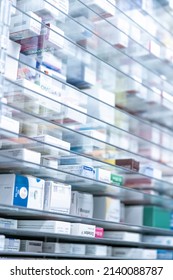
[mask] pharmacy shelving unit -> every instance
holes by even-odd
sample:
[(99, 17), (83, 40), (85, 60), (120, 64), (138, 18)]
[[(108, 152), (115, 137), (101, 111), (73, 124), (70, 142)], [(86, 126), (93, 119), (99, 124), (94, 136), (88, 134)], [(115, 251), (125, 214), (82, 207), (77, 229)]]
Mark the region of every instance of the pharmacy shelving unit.
[[(173, 134), (173, 95), (172, 71), (173, 67), (173, 35), (172, 31), (173, 7), (170, 1), (87, 0), (41, 0), (37, 1), (25, 0), (10, 1), (0, 0), (0, 25), (1, 29), (0, 48), (1, 59), (0, 64), (1, 111), (0, 122), (0, 174), (25, 174), (35, 176), (42, 179), (70, 185), (74, 191), (89, 193), (97, 197), (106, 196), (120, 200), (123, 212), (124, 207), (145, 205), (161, 209), (170, 215), (170, 225), (165, 228), (136, 224), (136, 215), (133, 222), (128, 223), (123, 215), (118, 222), (104, 219), (80, 217), (76, 215), (66, 214), (23, 207), (19, 205), (10, 205), (0, 200), (0, 217), (5, 219), (50, 220), (93, 225), (109, 230), (120, 232), (139, 233), (140, 235), (173, 237), (171, 226), (171, 213), (173, 209), (173, 150), (172, 146)], [(82, 236), (30, 230), (7, 228), (1, 227), (0, 234), (10, 238), (36, 240), (47, 242), (57, 242), (68, 243), (112, 246), (116, 248), (153, 249), (156, 253), (160, 252), (160, 258), (173, 258), (173, 244), (159, 244), (150, 242), (118, 240), (114, 238), (91, 238)], [(87, 254), (32, 252), (1, 250), (0, 256), (17, 258), (116, 259), (139, 258), (134, 255), (127, 256)], [(118, 164), (117, 159), (132, 159), (141, 166), (135, 169), (130, 166)], [(117, 175), (112, 180), (104, 174), (96, 176), (95, 171), (99, 168)], [(87, 170), (76, 169), (77, 164), (93, 167)], [(66, 163), (62, 164), (63, 157)], [(20, 149), (26, 149), (23, 153)], [(50, 135), (45, 137), (39, 135)], [(41, 161), (37, 153), (41, 156)]]

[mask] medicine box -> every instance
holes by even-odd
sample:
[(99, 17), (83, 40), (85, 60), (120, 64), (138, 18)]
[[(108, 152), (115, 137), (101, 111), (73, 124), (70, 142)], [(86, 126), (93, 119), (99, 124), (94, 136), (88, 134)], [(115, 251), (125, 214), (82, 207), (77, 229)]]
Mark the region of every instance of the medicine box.
[[(80, 16), (81, 15), (85, 15), (85, 16), (90, 18), (90, 20), (95, 21), (101, 20), (104, 16), (104, 18), (110, 17), (109, 18), (114, 15), (115, 15), (115, 0), (107, 1), (91, 0), (87, 0), (86, 2), (85, 0), (85, 5), (90, 6), (88, 7), (94, 11), (94, 12), (90, 13), (88, 9), (81, 5), (79, 6), (77, 2), (73, 1), (70, 6), (70, 14), (74, 17)], [(98, 17), (97, 15), (98, 13)]]
[(93, 195), (88, 193), (84, 193), (76, 191), (73, 191), (72, 193), (71, 206), (70, 213), (71, 215), (83, 217), (88, 218), (92, 218), (93, 216)]
[[(7, 47), (7, 54), (5, 66), (5, 74), (4, 74), (7, 79), (14, 80), (14, 82), (17, 78), (18, 66), (18, 61), (21, 48), (21, 45), (16, 43), (11, 40), (8, 40)], [(13, 60), (12, 56), (13, 57), (15, 58)], [(10, 56), (8, 56), (9, 54)], [(10, 57), (11, 55), (12, 57)], [(16, 59), (18, 60), (15, 60)]]
[(44, 180), (34, 177), (30, 176), (26, 176), (11, 174), (0, 174), (0, 193), (1, 191), (0, 202), (1, 204), (19, 206), (30, 208), (34, 209), (43, 210), (44, 188), (44, 184), (45, 184)]
[[(42, 156), (41, 159), (41, 165), (42, 165), (49, 168), (58, 169), (58, 161), (50, 156), (51, 157), (46, 157)], [(51, 170), (50, 171), (51, 173)]]
[(149, 235), (143, 235), (142, 241), (148, 243), (163, 245), (173, 246), (173, 236), (159, 236), (155, 235), (157, 236)]
[(115, 258), (132, 259), (148, 259), (153, 260), (157, 259), (157, 250), (149, 249), (130, 248), (122, 247), (124, 248), (118, 247), (120, 248), (116, 247), (112, 249), (112, 256), (117, 257)]
[(99, 168), (96, 168), (95, 171), (95, 179), (99, 181), (101, 181), (107, 183), (111, 183), (111, 173), (110, 171)]
[(58, 121), (58, 122), (62, 122), (66, 124), (73, 123), (74, 123), (86, 124), (87, 118), (87, 109), (77, 105), (73, 104), (68, 101), (65, 101), (66, 105), (70, 107), (66, 107), (64, 106), (63, 110), (64, 108), (64, 110), (62, 115)]
[(117, 186), (122, 186), (123, 184), (123, 176), (118, 175), (118, 174), (111, 173), (110, 178), (111, 183), (114, 184), (119, 185)]
[[(39, 135), (32, 138), (36, 140), (41, 142), (34, 142), (30, 147), (38, 152), (40, 152), (43, 154), (41, 155), (46, 154), (51, 155), (55, 157), (56, 157), (59, 155), (65, 155), (70, 153), (67, 151), (68, 150), (70, 150), (70, 143), (67, 142), (49, 135)], [(65, 151), (60, 148), (67, 149), (65, 150)], [(44, 143), (39, 143), (42, 142)], [(53, 146), (50, 146), (51, 145)]]
[(170, 221), (171, 215), (170, 210), (167, 210), (167, 209), (154, 206), (126, 206), (125, 209), (125, 222), (128, 223), (140, 226), (146, 226), (162, 228), (169, 229), (170, 227)]
[(86, 244), (86, 255), (88, 255), (93, 256), (91, 255), (100, 256), (111, 256), (112, 252), (112, 248), (111, 246), (101, 245), (93, 245), (95, 244), (90, 245)]
[(59, 183), (56, 183), (52, 181), (46, 181), (45, 184), (44, 206), (44, 210), (47, 211), (51, 211), (61, 213), (68, 214), (70, 213), (71, 199), (71, 187), (72, 186)]
[(173, 255), (172, 251), (166, 250), (157, 250), (157, 259), (162, 260), (172, 260), (173, 259)]
[(20, 240), (18, 239), (9, 238), (5, 238), (5, 246), (4, 250), (6, 251), (19, 252), (20, 248)]
[(52, 50), (52, 48), (55, 48), (56, 50), (60, 48), (60, 49), (64, 47), (64, 32), (59, 28), (51, 23), (47, 23), (46, 26), (42, 27), (41, 34), (38, 38), (38, 48), (40, 51), (45, 50), (45, 51)]
[[(93, 179), (95, 175), (95, 171), (93, 167), (84, 165), (61, 165), (60, 167), (59, 165), (59, 170), (60, 170), (71, 173), (75, 175), (83, 176), (89, 178)], [(69, 177), (71, 177), (70, 173), (68, 176)]]
[(18, 223), (18, 228), (23, 229), (30, 231), (41, 232), (55, 233), (60, 234), (70, 234), (71, 229), (71, 225), (69, 222), (55, 221), (51, 220), (47, 221), (39, 220), (19, 220)]
[(48, 242), (44, 242), (43, 245), (43, 252), (50, 253), (65, 254), (72, 254), (72, 245), (69, 243), (60, 243)]
[(0, 228), (3, 229), (17, 229), (17, 220), (9, 219), (0, 218)]
[(99, 227), (96, 227), (95, 232), (95, 238), (103, 238), (104, 236), (104, 229)]
[(4, 250), (5, 246), (5, 236), (4, 235), (0, 235), (0, 251)]
[(29, 252), (42, 253), (42, 249), (43, 243), (42, 241), (28, 240), (21, 240), (20, 249), (20, 251), (25, 252)]
[(93, 225), (84, 224), (78, 223), (72, 223), (71, 226), (71, 234), (73, 235), (85, 237), (92, 238), (96, 237), (95, 236), (95, 228), (97, 228)]
[(107, 18), (108, 17), (115, 15), (115, 9), (116, 1), (114, 0), (107, 1), (91, 0), (86, 0), (85, 4), (87, 5), (97, 13), (103, 17)]
[[(40, 164), (41, 156), (41, 154), (37, 152), (29, 150), (24, 148), (18, 148), (20, 149), (15, 148), (17, 149), (10, 149), (2, 150), (0, 151), (0, 155), (3, 155), (4, 153), (8, 156), (14, 158), (10, 160), (12, 161), (13, 159), (17, 159), (21, 161), (26, 161), (37, 164)], [(21, 165), (21, 162), (20, 163)]]
[(30, 11), (26, 13), (28, 14), (27, 15), (21, 14), (16, 15), (11, 18), (10, 34), (10, 38), (15, 41), (23, 39), (32, 37), (38, 35), (40, 35), (41, 29), (41, 18), (32, 12)]
[(67, 61), (67, 82), (75, 86), (80, 89), (86, 89), (96, 84), (96, 73), (92, 68), (77, 60), (72, 59)]
[(84, 244), (71, 244), (72, 248), (72, 254), (79, 255), (85, 255), (86, 253), (86, 245)]
[(70, 154), (72, 155), (66, 156), (61, 156), (59, 160), (59, 164), (62, 165), (71, 165), (86, 164), (87, 161), (88, 164), (92, 164), (92, 160), (81, 156)]
[(93, 216), (94, 218), (108, 221), (117, 222), (117, 223), (120, 222), (120, 200), (118, 199), (113, 198), (104, 196), (95, 196), (94, 199), (94, 212)]
[(20, 123), (17, 121), (13, 119), (3, 115), (0, 115), (0, 128), (7, 130), (14, 133), (18, 134), (19, 132)]
[(66, 14), (68, 14), (69, 6), (69, 0), (46, 0), (48, 1), (40, 0), (35, 1), (33, 0), (18, 0), (17, 3), (17, 7), (22, 10), (22, 11), (27, 12), (32, 10), (34, 12), (39, 16), (45, 21), (51, 19), (64, 20), (65, 14), (64, 17), (61, 13), (61, 11)]
[(137, 233), (126, 232), (118, 231), (107, 231), (107, 229), (104, 233), (104, 238), (107, 238), (117, 240), (123, 241), (136, 242), (140, 242), (141, 240), (141, 235)]

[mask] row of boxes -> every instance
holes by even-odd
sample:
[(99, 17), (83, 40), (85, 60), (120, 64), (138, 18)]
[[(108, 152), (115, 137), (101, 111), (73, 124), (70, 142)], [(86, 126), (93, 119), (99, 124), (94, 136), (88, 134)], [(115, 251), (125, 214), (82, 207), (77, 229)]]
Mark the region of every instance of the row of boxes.
[(0, 187), (1, 191), (0, 204), (20, 206), (35, 209), (55, 212), (88, 218), (94, 218), (117, 223), (123, 222), (140, 226), (149, 226), (169, 229), (172, 225), (171, 210), (150, 205), (143, 206), (141, 205), (128, 205), (124, 206), (119, 199), (103, 195), (94, 196), (91, 194), (71, 190), (71, 186), (51, 181), (46, 181), (32, 176), (9, 174), (0, 174)]
[(114, 198), (110, 198), (105, 196), (99, 197), (95, 197), (91, 194), (78, 192), (76, 191), (71, 191), (71, 186), (60, 183), (56, 183), (52, 181), (45, 181), (41, 179), (31, 176), (26, 176), (11, 174), (0, 174), (0, 185), (1, 193), (0, 202), (1, 204), (19, 206), (35, 209), (41, 210), (50, 211), (84, 217), (87, 218), (96, 218), (116, 222), (120, 222), (120, 200)]
[[(0, 228), (5, 229), (22, 229), (26, 231), (34, 230), (34, 231), (55, 233), (62, 234), (71, 234), (75, 236), (79, 236), (95, 238), (103, 238), (115, 240), (119, 241), (140, 242), (153, 244), (169, 246), (173, 246), (173, 236), (164, 236), (154, 235), (148, 234), (148, 235), (131, 232), (112, 230), (103, 229), (93, 225), (77, 223), (72, 223), (59, 221), (29, 220), (20, 220), (8, 219), (0, 218)], [(160, 219), (159, 223), (156, 216), (155, 223), (155, 227), (158, 227), (158, 223), (163, 224), (167, 224)], [(160, 217), (164, 219), (161, 209), (158, 217)], [(151, 212), (147, 219), (151, 219)], [(129, 213), (131, 209), (127, 208)], [(135, 209), (136, 212), (139, 209)], [(156, 212), (155, 216), (158, 214)], [(153, 224), (149, 226), (154, 226)], [(145, 219), (146, 221), (146, 216)]]
[[(31, 240), (24, 240), (8, 238), (1, 234), (0, 239), (0, 251), (7, 252), (23, 252), (38, 253), (61, 254), (77, 255), (98, 256), (105, 256), (127, 259), (173, 259), (173, 253), (171, 250), (149, 249), (130, 248), (122, 247), (116, 247), (104, 245), (87, 244), (69, 243), (58, 242), (47, 242)], [(167, 237), (162, 237), (165, 238)]]

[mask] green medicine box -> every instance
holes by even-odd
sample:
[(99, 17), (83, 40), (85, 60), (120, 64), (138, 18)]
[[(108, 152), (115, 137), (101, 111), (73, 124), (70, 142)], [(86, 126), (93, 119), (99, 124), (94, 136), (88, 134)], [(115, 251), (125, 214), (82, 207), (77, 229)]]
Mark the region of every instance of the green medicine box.
[(127, 223), (136, 225), (141, 226), (145, 226), (161, 228), (168, 229), (170, 228), (170, 225), (171, 211), (164, 208), (153, 206), (127, 206), (125, 209), (125, 222)]
[(123, 185), (123, 177), (116, 174), (111, 174), (111, 183), (115, 183), (116, 185), (121, 186)]

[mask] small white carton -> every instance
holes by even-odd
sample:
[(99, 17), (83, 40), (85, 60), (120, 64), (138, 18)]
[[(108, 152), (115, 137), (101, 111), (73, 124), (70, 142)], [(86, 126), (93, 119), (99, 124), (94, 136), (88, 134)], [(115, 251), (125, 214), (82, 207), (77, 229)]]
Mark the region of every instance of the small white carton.
[(85, 255), (86, 253), (86, 245), (84, 244), (79, 244), (75, 243), (77, 244), (71, 244), (72, 246), (72, 254), (79, 255)]
[(78, 223), (72, 223), (71, 226), (71, 234), (74, 235), (86, 237), (93, 238), (95, 238), (95, 228), (97, 228), (93, 225), (84, 224)]
[(149, 249), (132, 248), (128, 248), (122, 247), (124, 248), (118, 247), (120, 248), (113, 248), (112, 253), (113, 256), (118, 258), (129, 259), (148, 259), (153, 260), (157, 259), (157, 250)]
[(5, 236), (4, 235), (0, 235), (0, 251), (3, 251), (5, 247)]
[[(58, 20), (63, 21), (65, 20), (65, 15), (61, 13), (61, 11), (66, 14), (68, 14), (69, 8), (69, 0), (45, 0), (47, 1), (41, 0), (36, 0), (38, 1), (32, 0), (18, 0), (17, 3), (17, 7), (21, 9), (22, 11), (26, 12), (31, 10), (41, 17), (43, 20), (47, 20), (52, 19), (54, 18)], [(58, 10), (57, 8), (58, 6)]]
[(45, 184), (44, 180), (34, 177), (30, 176), (26, 176), (11, 174), (0, 174), (0, 194), (1, 192), (0, 200), (0, 204), (19, 206), (30, 208), (34, 209), (43, 210), (44, 188), (44, 184)]
[(42, 249), (43, 243), (42, 241), (28, 240), (21, 240), (20, 249), (20, 251), (27, 252), (29, 252), (42, 253)]
[(45, 183), (45, 187), (44, 206), (44, 210), (49, 211), (57, 212), (61, 213), (68, 214), (70, 213), (71, 199), (71, 187), (72, 186), (59, 183), (56, 183), (52, 181), (46, 181)]
[[(7, 47), (7, 54), (5, 66), (5, 77), (11, 80), (14, 80), (14, 82), (17, 78), (18, 64), (18, 60), (14, 60), (17, 59), (19, 59), (20, 49), (21, 49), (21, 45), (16, 43), (11, 40), (8, 40)], [(11, 58), (8, 55), (12, 56)], [(13, 57), (14, 57), (14, 59), (12, 58)]]
[(90, 255), (93, 256), (91, 255), (100, 256), (111, 256), (112, 252), (112, 248), (111, 246), (101, 245), (93, 245), (95, 244), (89, 245), (87, 243), (86, 248), (86, 255)]
[(96, 168), (95, 179), (106, 183), (111, 183), (111, 171), (105, 170), (100, 168)]
[(19, 129), (20, 123), (17, 121), (13, 119), (3, 115), (0, 115), (0, 128), (4, 129), (17, 134), (19, 133)]
[(17, 220), (9, 219), (0, 218), (0, 228), (5, 229), (17, 229)]
[(70, 234), (71, 229), (71, 225), (69, 222), (55, 221), (51, 220), (47, 221), (39, 220), (19, 220), (18, 223), (18, 228), (23, 229), (30, 231), (35, 231), (52, 233), (63, 234)]
[[(40, 152), (43, 154), (47, 154), (51, 155), (55, 157), (57, 157), (57, 155), (65, 155), (69, 154), (70, 147), (70, 143), (67, 142), (49, 135), (37, 135), (39, 136), (35, 136), (32, 138), (36, 140), (41, 142), (34, 142), (30, 147), (38, 152)], [(68, 151), (61, 150), (61, 148), (68, 150)], [(44, 143), (39, 143), (42, 142)], [(50, 146), (51, 145), (53, 146)]]
[(118, 231), (104, 231), (104, 238), (110, 238), (116, 240), (126, 241), (133, 242), (140, 242), (141, 240), (141, 235), (137, 233), (126, 232)]
[[(71, 173), (75, 175), (83, 176), (89, 178), (94, 179), (95, 173), (95, 171), (93, 167), (92, 166), (82, 165), (61, 165), (60, 167), (59, 165), (59, 170), (63, 170), (62, 171)], [(68, 177), (72, 177), (74, 176), (69, 174)]]
[(5, 238), (5, 246), (4, 250), (6, 251), (19, 252), (20, 248), (20, 240), (18, 239), (9, 238)]
[(93, 196), (92, 194), (84, 193), (76, 191), (74, 191), (72, 192), (71, 207), (70, 214), (75, 216), (79, 216), (87, 218), (92, 218), (93, 216)]
[(44, 242), (43, 245), (43, 252), (50, 253), (65, 254), (71, 254), (72, 252), (72, 245), (69, 243), (60, 243), (48, 242)]
[[(18, 159), (22, 161), (26, 161), (37, 164), (40, 164), (41, 156), (41, 154), (37, 152), (33, 151), (23, 148), (17, 148), (13, 149), (9, 149), (3, 150), (0, 151), (0, 155), (4, 155), (4, 154), (15, 159)], [(12, 158), (11, 161), (13, 160)]]
[(32, 12), (30, 11), (26, 13), (28, 14), (26, 15), (22, 14), (14, 16), (11, 19), (10, 38), (15, 41), (31, 37), (38, 35), (40, 35), (41, 29), (41, 18)]
[(143, 242), (151, 243), (160, 245), (164, 245), (173, 246), (173, 236), (158, 236), (148, 235), (144, 235), (142, 239)]

